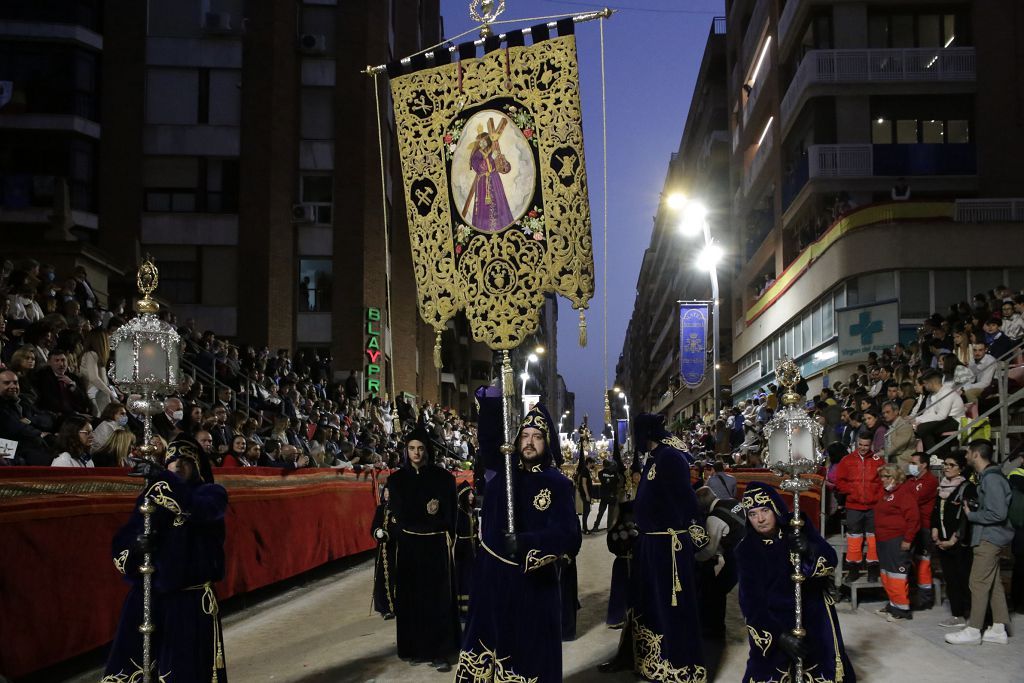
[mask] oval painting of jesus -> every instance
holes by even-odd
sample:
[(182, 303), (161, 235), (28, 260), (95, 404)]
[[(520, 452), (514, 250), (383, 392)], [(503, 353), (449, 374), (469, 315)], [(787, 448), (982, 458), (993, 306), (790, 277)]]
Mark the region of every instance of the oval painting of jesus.
[(474, 114), (466, 122), (451, 161), (451, 179), (452, 195), (462, 220), (469, 226), (484, 232), (495, 232), (503, 230), (519, 220), (530, 208), (535, 189), (536, 171), (535, 160), (531, 146), (517, 126), (504, 113), (494, 110), (483, 110)]

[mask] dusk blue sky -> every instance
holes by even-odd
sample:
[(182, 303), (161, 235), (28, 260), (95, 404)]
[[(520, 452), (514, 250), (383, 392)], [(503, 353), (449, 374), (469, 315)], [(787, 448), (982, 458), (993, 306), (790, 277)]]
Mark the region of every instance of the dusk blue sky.
[[(607, 381), (610, 387), (634, 301), (637, 278), (644, 251), (649, 243), (653, 222), (671, 153), (677, 151), (711, 21), (724, 13), (724, 0), (626, 0), (606, 5), (619, 10), (604, 26), (608, 137), (608, 168)], [(589, 413), (592, 425), (599, 424), (603, 414), (604, 366), (602, 337), (603, 327), (604, 276), (600, 35), (597, 21), (576, 26), (593, 231), (597, 291), (588, 312), (589, 345), (583, 350), (578, 345), (577, 315), (566, 300), (561, 300), (558, 344), (560, 369), (569, 390), (575, 392), (578, 420)], [(607, 6), (582, 0), (507, 0), (503, 19), (529, 18), (587, 11)], [(441, 0), (446, 36), (454, 36), (475, 26), (468, 16), (468, 0)], [(511, 25), (499, 27), (503, 31), (520, 27)]]

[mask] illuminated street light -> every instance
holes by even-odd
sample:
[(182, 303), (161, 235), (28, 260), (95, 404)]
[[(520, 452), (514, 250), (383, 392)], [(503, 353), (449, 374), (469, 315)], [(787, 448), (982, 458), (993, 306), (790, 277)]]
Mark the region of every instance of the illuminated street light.
[(695, 236), (705, 229), (708, 211), (704, 204), (698, 201), (693, 200), (686, 203), (682, 210), (682, 215), (679, 224), (679, 230), (681, 234), (690, 237)]
[(696, 264), (699, 269), (706, 271), (710, 271), (716, 268), (721, 261), (724, 255), (722, 247), (714, 243), (710, 243), (704, 247), (697, 257)]
[(687, 204), (687, 199), (685, 195), (679, 192), (675, 192), (668, 195), (666, 203), (670, 209), (677, 210), (681, 209)]

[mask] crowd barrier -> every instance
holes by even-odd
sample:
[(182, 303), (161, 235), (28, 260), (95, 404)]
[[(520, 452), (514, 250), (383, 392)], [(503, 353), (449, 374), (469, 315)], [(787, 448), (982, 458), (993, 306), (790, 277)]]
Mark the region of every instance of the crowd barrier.
[[(110, 551), (112, 535), (128, 519), (142, 484), (119, 469), (43, 468), (0, 468), (0, 675), (17, 678), (105, 645), (113, 638), (127, 586), (113, 566)], [(218, 596), (223, 599), (282, 581), (330, 561), (372, 549), (371, 524), (377, 502), (375, 480), (333, 470), (284, 471), (273, 468), (249, 468), (234, 471), (216, 470), (217, 480), (229, 493), (226, 545), (226, 576), (217, 586)], [(816, 523), (821, 503), (821, 477), (810, 475), (813, 486), (801, 499), (803, 509)], [(779, 478), (764, 470), (735, 470), (740, 494), (751, 480), (779, 485)], [(472, 473), (459, 473), (458, 480), (469, 479)]]
[[(143, 484), (120, 469), (40, 468), (0, 468), (0, 675), (16, 678), (110, 643), (128, 586), (114, 568), (109, 550), (114, 533), (127, 520)], [(247, 468), (243, 470), (215, 470), (217, 480), (229, 493), (226, 545), (226, 575), (216, 588), (221, 600), (279, 582), (328, 562), (374, 548), (370, 529), (377, 501), (375, 481), (335, 470), (285, 471), (273, 468)]]

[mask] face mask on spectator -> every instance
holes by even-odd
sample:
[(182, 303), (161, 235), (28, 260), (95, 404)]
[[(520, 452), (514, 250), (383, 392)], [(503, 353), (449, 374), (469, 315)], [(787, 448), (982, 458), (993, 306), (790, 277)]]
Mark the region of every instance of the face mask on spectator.
[(117, 424), (122, 427), (126, 426), (128, 422), (128, 416), (126, 415), (122, 415), (117, 418)]
[(908, 471), (910, 475), (915, 477), (919, 475), (920, 470), (918, 464), (908, 464)]
[(184, 415), (182, 410), (177, 410), (172, 412), (171, 416), (173, 420), (178, 421), (182, 420)]

